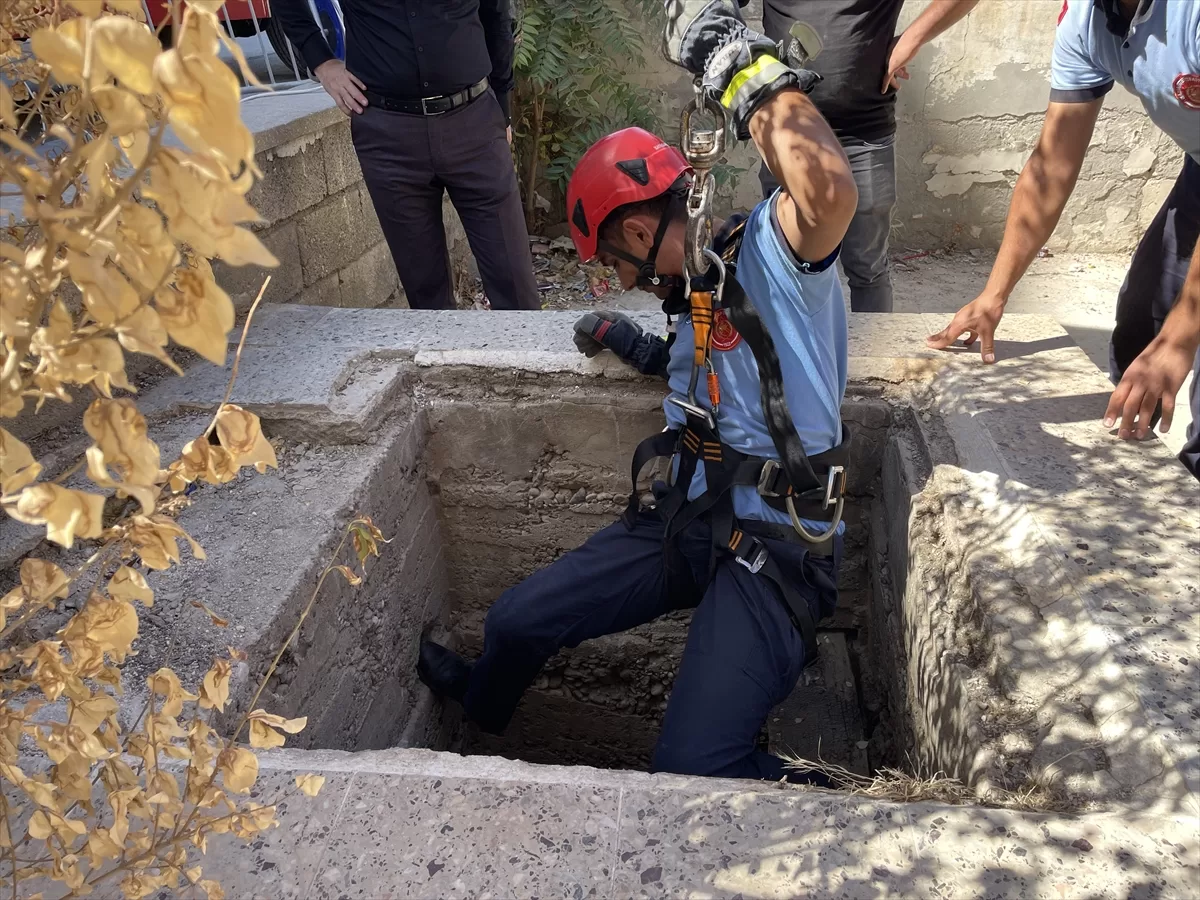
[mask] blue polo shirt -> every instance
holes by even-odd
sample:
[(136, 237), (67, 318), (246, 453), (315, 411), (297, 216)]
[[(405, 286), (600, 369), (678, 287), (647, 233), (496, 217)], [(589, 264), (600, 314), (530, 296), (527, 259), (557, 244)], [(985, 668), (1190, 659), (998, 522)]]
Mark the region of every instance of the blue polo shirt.
[(1126, 31), (1116, 11), (1116, 0), (1065, 0), (1059, 20), (1052, 57), (1050, 101), (1055, 102), (1086, 102), (1102, 97), (1117, 82), (1139, 98), (1151, 120), (1200, 163), (1200, 0), (1143, 0)]
[[(774, 211), (780, 195), (778, 190), (749, 214), (737, 263), (737, 277), (773, 339), (783, 375), (785, 399), (806, 453), (811, 456), (832, 448), (842, 441), (840, 411), (847, 381), (848, 357), (847, 314), (833, 256), (816, 266), (796, 260), (784, 238)], [(714, 324), (712, 362), (720, 381), (721, 399), (717, 420), (721, 440), (744, 454), (768, 458), (779, 458), (764, 419), (757, 366), (751, 349), (719, 310)], [(694, 336), (689, 316), (679, 322), (668, 365), (668, 381), (672, 396), (686, 398), (693, 360)], [(734, 515), (740, 518), (788, 524), (789, 516), (768, 506), (751, 486), (732, 488)], [(664, 409), (669, 427), (682, 427), (687, 416), (673, 403), (665, 402)], [(691, 500), (704, 492), (706, 484), (702, 459), (688, 493)], [(697, 402), (711, 409), (703, 375), (698, 381)], [(811, 521), (808, 526), (818, 532), (828, 525)]]

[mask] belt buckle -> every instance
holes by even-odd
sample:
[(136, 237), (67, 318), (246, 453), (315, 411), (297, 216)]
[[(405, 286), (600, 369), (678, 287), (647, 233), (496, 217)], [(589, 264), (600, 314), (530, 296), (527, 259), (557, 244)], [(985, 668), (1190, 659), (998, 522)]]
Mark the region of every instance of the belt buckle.
[(757, 491), (760, 496), (771, 498), (777, 498), (782, 495), (778, 491), (771, 490), (769, 486), (773, 481), (777, 473), (781, 468), (778, 462), (772, 459), (768, 459), (764, 463), (761, 470), (757, 485)]
[(837, 501), (834, 495), (835, 482), (840, 475), (840, 483), (838, 486), (838, 495), (844, 494), (846, 476), (845, 467), (838, 465), (830, 467), (827, 482), (824, 501), (822, 509), (827, 509)]
[(443, 115), (445, 111), (435, 111), (431, 112), (427, 106), (428, 102), (437, 100), (446, 99), (445, 97), (429, 97), (421, 98), (420, 102), (423, 116)]
[(765, 546), (756, 540), (755, 544), (758, 548), (756, 552), (752, 552), (750, 560), (735, 554), (735, 560), (753, 574), (759, 573), (765, 565), (768, 559), (768, 552)]

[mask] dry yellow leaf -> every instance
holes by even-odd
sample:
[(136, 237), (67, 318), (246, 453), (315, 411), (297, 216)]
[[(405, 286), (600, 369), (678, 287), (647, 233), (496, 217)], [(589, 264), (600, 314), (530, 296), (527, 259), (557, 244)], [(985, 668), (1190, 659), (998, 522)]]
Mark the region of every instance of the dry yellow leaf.
[(32, 334), (37, 324), (36, 319), (37, 299), (31, 291), (28, 276), (15, 264), (7, 260), (0, 260), (0, 337), (28, 338)]
[(113, 241), (116, 252), (113, 258), (136, 285), (145, 291), (152, 291), (165, 281), (169, 273), (180, 261), (178, 250), (167, 234), (161, 217), (158, 212), (140, 204), (132, 204), (122, 209), (116, 234)]
[(201, 437), (190, 442), (184, 447), (179, 460), (169, 466), (169, 487), (176, 492), (182, 491), (185, 487), (198, 479), (214, 484), (221, 484), (229, 482), (236, 476), (238, 469), (231, 454), (223, 447), (208, 442), (207, 438)]
[[(97, 444), (87, 452), (89, 477), (100, 486), (119, 488), (119, 492), (137, 497), (141, 503), (143, 513), (148, 514), (153, 511), (158, 489), (160, 452), (158, 446), (147, 438), (146, 422), (132, 401), (125, 399), (114, 400), (96, 399), (84, 414), (84, 428)], [(108, 465), (115, 465), (121, 477), (121, 481), (113, 481), (109, 476)]]
[(195, 866), (184, 871), (184, 875), (191, 884), (195, 884), (200, 880), (202, 873), (202, 868), (199, 866)]
[(70, 549), (76, 537), (88, 539), (99, 537), (102, 530), (103, 496), (69, 489), (53, 484), (38, 484), (24, 488), (14, 504), (6, 504), (5, 508), (10, 516), (26, 524), (47, 525), (47, 539)]
[(257, 416), (233, 404), (225, 404), (219, 411), (216, 418), (216, 432), (222, 446), (230, 452), (237, 467), (252, 465), (261, 473), (265, 471), (267, 466), (277, 468), (278, 464), (274, 449), (262, 433), (260, 421)]
[(200, 601), (191, 601), (191, 606), (201, 609), (208, 614), (213, 625), (223, 628), (229, 626), (229, 621), (221, 617), (205, 604)]
[(154, 595), (144, 575), (128, 566), (121, 566), (114, 574), (108, 584), (108, 593), (113, 598), (130, 602), (136, 600), (148, 607), (153, 605)]
[(146, 128), (146, 116), (144, 107), (138, 97), (132, 93), (112, 85), (103, 85), (95, 89), (91, 94), (91, 98), (107, 124), (110, 136), (115, 137), (136, 133)]
[(147, 678), (147, 683), (151, 691), (157, 696), (164, 698), (163, 704), (158, 711), (162, 716), (176, 717), (181, 714), (184, 702), (197, 699), (196, 696), (184, 690), (176, 673), (169, 668), (163, 667)]
[(70, 582), (63, 570), (56, 564), (40, 559), (29, 557), (22, 561), (20, 568), (21, 583), (30, 601), (42, 604), (49, 604), (52, 600), (67, 597)]
[(93, 592), (84, 607), (64, 628), (62, 634), (68, 642), (85, 640), (91, 642), (102, 651), (112, 656), (117, 663), (123, 662), (137, 636), (139, 623), (136, 611), (129, 602)]
[(260, 709), (254, 711), (248, 716), (250, 728), (250, 746), (260, 749), (268, 749), (281, 746), (285, 743), (284, 736), (274, 729), (278, 728), (288, 733), (295, 734), (302, 730), (307, 725), (307, 718), (287, 719), (277, 715), (267, 713)]
[(325, 776), (313, 774), (305, 774), (296, 777), (295, 782), (298, 788), (306, 795), (310, 797), (314, 797), (318, 795), (326, 780)]
[(204, 551), (175, 521), (165, 516), (156, 514), (151, 516), (138, 515), (132, 518), (127, 537), (144, 564), (151, 569), (165, 570), (173, 563), (181, 560), (176, 541), (180, 538), (188, 540), (194, 557), (201, 560), (206, 558)]
[(227, 294), (216, 284), (206, 260), (194, 266), (183, 267), (178, 271), (175, 287), (166, 287), (155, 293), (155, 303), (161, 320), (173, 340), (192, 349), (213, 363), (223, 365), (226, 358), (228, 335), (234, 324), (235, 316), (233, 304)]
[(84, 48), (83, 41), (86, 31), (90, 24), (83, 19), (71, 19), (62, 23), (58, 28), (43, 28), (36, 31), (30, 36), (30, 45), (33, 52), (41, 61), (49, 65), (55, 77), (64, 84), (83, 85)]
[(229, 696), (232, 667), (228, 660), (216, 659), (206, 674), (202, 682), (198, 704), (202, 708), (213, 708), (219, 712), (223, 712)]
[(124, 277), (114, 266), (108, 266), (104, 255), (93, 256), (71, 251), (67, 253), (66, 261), (67, 269), (72, 279), (79, 287), (83, 295), (84, 303), (93, 319), (101, 325), (112, 326), (119, 320), (133, 313), (141, 303), (138, 294)]
[(10, 90), (3, 80), (0, 80), (0, 125), (5, 125), (10, 128), (16, 130), (18, 126), (18, 121), (16, 115), (14, 101)]
[(27, 446), (4, 428), (0, 427), (0, 495), (8, 495), (16, 493), (36, 480), (42, 469)]
[(68, 721), (70, 725), (81, 729), (86, 734), (94, 733), (101, 723), (115, 715), (118, 707), (116, 700), (107, 694), (103, 693), (96, 693), (91, 698), (81, 701), (68, 700)]
[(218, 767), (222, 774), (226, 788), (235, 793), (248, 793), (257, 779), (259, 766), (257, 756), (247, 748), (232, 748), (219, 755)]
[(332, 567), (341, 574), (351, 586), (357, 586), (362, 584), (362, 578), (354, 573), (348, 566), (342, 565)]
[(278, 262), (253, 233), (236, 223), (260, 220), (258, 215), (244, 197), (252, 182), (248, 177), (237, 183), (220, 166), (204, 168), (201, 159), (185, 156), (175, 150), (164, 150), (156, 158), (150, 169), (150, 183), (145, 192), (147, 197), (154, 200), (167, 219), (169, 232), (179, 241), (188, 245), (202, 257), (219, 257), (231, 265), (255, 265), (275, 266)]
[(283, 746), (285, 742), (284, 736), (259, 720), (251, 720), (249, 724), (249, 738), (250, 746), (257, 749), (268, 749)]
[(149, 95), (157, 92), (152, 69), (161, 49), (158, 40), (146, 25), (128, 18), (117, 16), (104, 16), (93, 25), (92, 32), (96, 54), (106, 67), (125, 86), (141, 94)]
[(220, 884), (214, 880), (203, 880), (199, 882), (199, 887), (205, 891), (207, 900), (226, 900), (226, 896)]
[(99, 869), (105, 861), (118, 858), (123, 853), (123, 847), (112, 838), (110, 830), (102, 826), (97, 826), (89, 835), (86, 851), (90, 863), (94, 869)]

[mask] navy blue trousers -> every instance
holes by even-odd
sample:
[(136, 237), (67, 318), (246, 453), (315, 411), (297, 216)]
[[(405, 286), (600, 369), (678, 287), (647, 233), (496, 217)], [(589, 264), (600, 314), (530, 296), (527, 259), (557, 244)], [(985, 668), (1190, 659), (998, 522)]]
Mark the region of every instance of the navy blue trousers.
[[(1110, 378), (1118, 384), (1126, 369), (1157, 335), (1180, 294), (1200, 232), (1200, 164), (1188, 156), (1172, 189), (1137, 247), (1118, 297), (1115, 326), (1110, 343)], [(1190, 401), (1193, 418), (1180, 459), (1193, 475), (1200, 479), (1200, 356), (1198, 352), (1195, 362)]]
[[(706, 523), (695, 522), (680, 535), (678, 546), (693, 576), (665, 578), (664, 524), (654, 509), (642, 513), (632, 531), (618, 522), (594, 534), (586, 543), (502, 594), (486, 616), (483, 653), (474, 666), (464, 703), (467, 716), (487, 731), (503, 732), (524, 693), (549, 658), (562, 648), (646, 623), (672, 610), (694, 608), (689, 633), (652, 762), (654, 771), (777, 780), (791, 775), (781, 759), (756, 749), (756, 738), (770, 710), (789, 695), (806, 663), (803, 644), (774, 585), (727, 557), (719, 558), (712, 581), (707, 583), (710, 560), (710, 532)], [(815, 620), (831, 613), (836, 602), (836, 591), (818, 587), (821, 580), (834, 585), (842, 545), (839, 537), (835, 557), (814, 558), (800, 545), (774, 541), (765, 542), (780, 569), (808, 601)]]

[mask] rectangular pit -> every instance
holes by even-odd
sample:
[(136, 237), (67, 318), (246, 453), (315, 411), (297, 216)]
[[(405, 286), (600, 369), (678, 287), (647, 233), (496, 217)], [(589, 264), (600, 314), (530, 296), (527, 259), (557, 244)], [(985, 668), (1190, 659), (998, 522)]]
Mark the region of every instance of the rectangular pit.
[[(661, 429), (662, 386), (646, 382), (612, 385), (553, 380), (491, 377), (467, 370), (431, 372), (424, 381), (430, 435), (424, 458), (445, 542), (448, 594), (438, 633), (470, 657), (481, 651), (485, 611), (503, 590), (572, 549), (617, 518), (627, 498), (628, 460), (638, 440)], [(899, 765), (911, 758), (910, 729), (893, 723), (903, 713), (895, 673), (875, 671), (874, 661), (884, 657), (871, 615), (882, 606), (872, 594), (891, 585), (885, 576), (887, 529), (871, 528), (886, 512), (880, 500), (880, 470), (889, 436), (904, 420), (877, 389), (866, 388), (847, 401), (843, 413), (856, 435), (847, 509), (846, 551), (839, 576), (841, 595), (832, 633), (822, 635), (822, 661), (805, 672), (792, 697), (766, 723), (759, 743), (775, 752), (822, 760), (862, 772), (881, 765)], [(619, 768), (647, 768), (686, 638), (690, 612), (677, 612), (625, 633), (587, 642), (552, 659), (525, 697), (508, 731), (498, 738), (466, 725), (450, 744), (453, 749), (547, 763)]]

